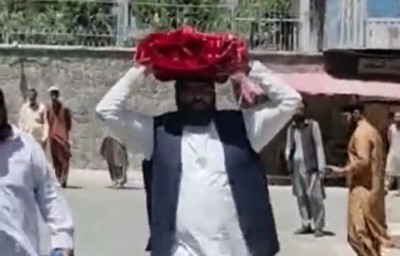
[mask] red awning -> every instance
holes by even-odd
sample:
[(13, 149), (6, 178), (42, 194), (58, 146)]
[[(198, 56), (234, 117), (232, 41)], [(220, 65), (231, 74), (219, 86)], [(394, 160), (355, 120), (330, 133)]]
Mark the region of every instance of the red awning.
[(376, 97), (392, 99), (400, 99), (400, 83), (388, 82), (366, 81), (342, 79), (335, 78), (325, 73), (281, 73), (279, 75), (283, 81), (300, 92), (313, 95), (356, 95), (366, 97)]

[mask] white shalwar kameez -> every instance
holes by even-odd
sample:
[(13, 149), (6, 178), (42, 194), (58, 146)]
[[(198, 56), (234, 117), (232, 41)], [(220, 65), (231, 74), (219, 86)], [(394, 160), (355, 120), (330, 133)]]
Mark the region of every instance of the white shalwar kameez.
[(400, 181), (400, 130), (397, 126), (396, 124), (392, 124), (389, 128), (388, 132), (390, 137), (390, 146), (388, 155), (387, 159), (387, 163), (386, 167), (387, 175), (391, 177), (395, 177), (399, 179)]
[[(251, 256), (239, 226), (238, 217), (232, 195), (225, 166), (223, 146), (220, 140), (214, 122), (204, 127), (184, 127), (181, 147), (182, 157), (182, 174), (181, 178), (176, 219), (176, 240), (172, 256)], [(99, 116), (114, 133), (135, 153), (141, 153), (150, 160), (153, 149), (153, 117), (144, 115), (126, 108), (125, 104), (133, 91), (144, 84), (144, 67), (130, 69), (104, 97), (98, 105), (96, 111)], [(258, 152), (278, 133), (291, 118), (301, 100), (301, 96), (293, 89), (271, 78), (271, 73), (259, 62), (255, 62), (249, 77), (264, 86), (271, 102), (256, 109), (243, 110), (243, 114), (248, 138), (254, 150)]]
[(32, 136), (21, 131), (13, 126), (13, 135), (5, 141), (0, 143), (0, 256), (39, 256), (39, 239), (38, 218), (37, 209), (39, 208), (43, 218), (50, 228), (52, 232), (51, 242), (53, 248), (73, 249), (73, 223), (70, 211), (59, 191), (58, 184), (48, 167), (48, 164), (44, 153), (42, 149)]

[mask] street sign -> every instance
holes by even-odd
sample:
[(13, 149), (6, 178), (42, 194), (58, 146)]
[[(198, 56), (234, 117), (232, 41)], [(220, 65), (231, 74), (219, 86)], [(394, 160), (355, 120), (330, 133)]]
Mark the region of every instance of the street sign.
[(371, 74), (380, 75), (400, 75), (400, 59), (394, 58), (396, 59), (374, 58), (360, 58), (358, 62), (358, 74), (366, 74), (373, 75)]
[(333, 49), (325, 51), (323, 55), (324, 59), (324, 66), (326, 71), (331, 75), (336, 76), (357, 79), (363, 79), (361, 78), (376, 80), (393, 80), (400, 81), (400, 50), (367, 49)]

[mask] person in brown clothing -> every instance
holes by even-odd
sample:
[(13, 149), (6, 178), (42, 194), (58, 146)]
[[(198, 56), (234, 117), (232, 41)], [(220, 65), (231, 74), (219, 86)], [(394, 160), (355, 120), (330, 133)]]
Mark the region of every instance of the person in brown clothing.
[(392, 238), (388, 236), (386, 228), (385, 203), (385, 192), (384, 151), (384, 144), (378, 132), (363, 116), (364, 108), (362, 104), (357, 104), (345, 108), (344, 110), (348, 115), (348, 123), (353, 132), (348, 145), (348, 150), (349, 162), (344, 168), (337, 171), (339, 175), (343, 175), (347, 176), (349, 188), (348, 205), (348, 242), (358, 256), (381, 256), (381, 247), (393, 247), (394, 245)]
[(103, 158), (107, 163), (107, 164), (112, 182), (112, 186), (116, 188), (123, 188), (127, 180), (127, 170), (129, 165), (128, 154), (125, 146), (118, 138), (111, 136), (106, 136), (101, 144), (100, 153)]
[(58, 88), (53, 86), (48, 90), (50, 94), (51, 100), (51, 104), (47, 108), (47, 116), (49, 129), (49, 133), (48, 137), (50, 149), (56, 176), (59, 182), (63, 188), (66, 188), (67, 184), (69, 169), (69, 162), (71, 157), (71, 153), (69, 139), (69, 132), (71, 131), (72, 123), (71, 114), (69, 109), (62, 104), (59, 100), (60, 92)]

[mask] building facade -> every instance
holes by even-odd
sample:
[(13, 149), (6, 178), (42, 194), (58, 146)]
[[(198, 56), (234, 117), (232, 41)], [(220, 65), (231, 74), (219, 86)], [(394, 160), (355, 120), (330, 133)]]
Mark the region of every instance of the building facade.
[(325, 49), (339, 48), (344, 49), (400, 49), (400, 1), (396, 0), (331, 0), (326, 2), (326, 10), (324, 44)]

